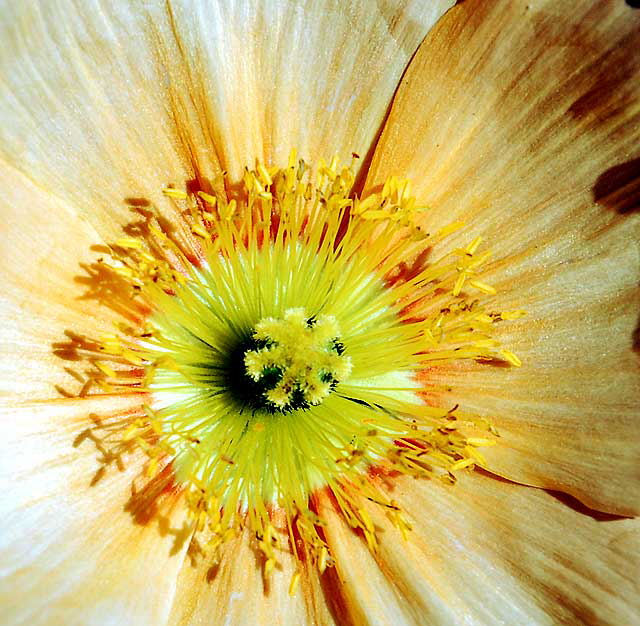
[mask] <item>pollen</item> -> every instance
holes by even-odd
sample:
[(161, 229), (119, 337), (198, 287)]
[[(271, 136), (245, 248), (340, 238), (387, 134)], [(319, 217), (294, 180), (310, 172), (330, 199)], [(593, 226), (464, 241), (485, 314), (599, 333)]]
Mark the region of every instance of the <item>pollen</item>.
[(521, 310), (499, 311), (494, 306), (496, 292), (484, 270), (492, 255), (478, 235), (436, 257), (428, 251), (446, 249), (447, 237), (465, 227), (458, 221), (430, 234), (423, 226), (428, 209), (417, 205), (408, 180), (391, 176), (379, 190), (362, 197), (353, 194), (355, 161), (345, 167), (335, 159), (309, 166), (293, 152), (284, 168), (260, 163), (245, 171), (241, 186), (228, 184), (234, 193), (166, 187), (163, 195), (183, 213), (190, 248), (151, 211), (141, 237), (126, 236), (110, 246), (110, 259), (99, 261), (100, 268), (130, 286), (128, 306), (138, 307), (112, 334), (100, 339), (77, 338), (78, 348), (92, 355), (93, 372), (80, 393), (141, 393), (141, 413), (123, 427), (112, 454), (115, 459), (135, 445), (149, 458), (142, 473), (150, 481), (167, 472), (173, 476), (188, 508), (190, 531), (215, 564), (222, 556), (224, 544), (248, 527), (263, 558), (265, 577), (276, 570), (284, 552), (300, 562), (291, 582), (291, 593), (297, 589), (304, 563), (314, 563), (321, 574), (334, 563), (314, 501), (322, 494), (330, 498), (346, 523), (359, 532), (373, 552), (377, 549), (377, 529), (369, 512), (372, 505), (381, 508), (405, 538), (412, 526), (377, 476), (401, 474), (455, 483), (455, 473), (488, 465), (479, 448), (496, 445), (498, 435), (487, 417), (426, 400), (425, 370), (450, 368), (462, 360), (519, 367), (523, 362), (499, 341), (495, 328), (526, 315)]

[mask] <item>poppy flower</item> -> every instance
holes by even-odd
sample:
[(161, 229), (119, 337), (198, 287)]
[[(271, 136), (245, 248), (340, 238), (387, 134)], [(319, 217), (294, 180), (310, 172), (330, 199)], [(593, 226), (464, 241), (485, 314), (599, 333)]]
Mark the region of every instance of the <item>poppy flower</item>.
[(2, 601), (6, 623), (394, 623), (632, 623), (637, 615), (638, 463), (638, 159), (640, 15), (625, 2), (465, 2), (458, 3), (255, 3), (19, 4), (3, 7), (2, 33), (3, 321)]

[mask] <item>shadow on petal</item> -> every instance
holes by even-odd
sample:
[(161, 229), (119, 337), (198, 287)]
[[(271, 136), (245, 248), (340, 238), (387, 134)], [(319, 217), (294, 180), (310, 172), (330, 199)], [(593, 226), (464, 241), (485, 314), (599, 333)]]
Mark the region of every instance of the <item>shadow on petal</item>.
[(544, 490), (557, 500), (574, 511), (586, 515), (599, 522), (605, 522), (626, 519), (628, 517), (619, 515), (602, 512), (588, 507), (576, 498), (563, 492), (551, 490)]
[(592, 190), (594, 201), (607, 208), (621, 214), (628, 214), (640, 211), (640, 158), (635, 158), (624, 163), (611, 167), (599, 175)]

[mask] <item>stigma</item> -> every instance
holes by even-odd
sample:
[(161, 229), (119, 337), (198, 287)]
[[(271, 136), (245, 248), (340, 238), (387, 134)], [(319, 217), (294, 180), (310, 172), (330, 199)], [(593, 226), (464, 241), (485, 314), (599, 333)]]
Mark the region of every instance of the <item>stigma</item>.
[(335, 317), (329, 315), (309, 316), (302, 307), (285, 311), (283, 319), (265, 318), (257, 323), (251, 339), (256, 348), (245, 351), (244, 360), (247, 375), (258, 389), (256, 407), (276, 411), (293, 411), (319, 405), (340, 382), (348, 377), (352, 368), (351, 359), (344, 354), (345, 348), (340, 339), (338, 323)]

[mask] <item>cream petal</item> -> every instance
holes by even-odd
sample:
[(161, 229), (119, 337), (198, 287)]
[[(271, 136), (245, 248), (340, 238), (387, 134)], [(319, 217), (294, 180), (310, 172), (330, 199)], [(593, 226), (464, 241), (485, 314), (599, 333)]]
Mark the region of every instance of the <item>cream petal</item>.
[[(169, 217), (177, 217), (177, 211), (160, 192), (170, 183), (182, 185), (194, 176), (191, 156), (179, 140), (174, 111), (163, 88), (163, 74), (155, 61), (156, 53), (146, 29), (148, 17), (121, 4), (70, 1), (59, 3), (3, 3), (0, 36), (3, 42), (0, 60), (2, 142), (0, 152), (3, 158), (39, 186), (54, 194), (80, 214), (88, 218), (108, 241), (121, 235), (121, 227), (134, 219), (130, 205), (154, 203)], [(210, 159), (212, 171), (217, 171), (215, 159)]]
[[(87, 414), (95, 414), (107, 420), (132, 410), (140, 403), (128, 398), (96, 398), (89, 400), (66, 400), (2, 411), (3, 429), (0, 480), (2, 487), (1, 511), (3, 530), (0, 540), (0, 572), (4, 624), (82, 624), (103, 626), (107, 624), (163, 624), (168, 617), (176, 578), (184, 557), (184, 546), (180, 546), (154, 522), (138, 518), (136, 522), (124, 508), (131, 496), (131, 481), (140, 469), (141, 458), (127, 458), (122, 472), (111, 466), (100, 480), (98, 454), (90, 440), (78, 436), (91, 422)], [(168, 495), (165, 527), (180, 527), (184, 515), (174, 495)]]
[(139, 4), (66, 1), (59, 3), (8, 3), (3, 7), (0, 112), (3, 132), (0, 154), (39, 185), (54, 192), (97, 225), (105, 238), (114, 237), (131, 216), (129, 204), (152, 202), (169, 218), (176, 220), (178, 211), (160, 192), (169, 184), (183, 185), (194, 178), (203, 186), (215, 184), (223, 167), (236, 179), (257, 158), (284, 161), (293, 147), (304, 157), (316, 159), (323, 155), (350, 157), (352, 150), (365, 155), (377, 133), (404, 68), (430, 27), (454, 0), (429, 3), (391, 0), (374, 6), (365, 0), (347, 4), (335, 0), (309, 1), (304, 6), (283, 2), (162, 2), (158, 0)]
[[(635, 623), (639, 608), (637, 582), (640, 521), (600, 515), (599, 519), (569, 506), (550, 493), (500, 480), (477, 473), (463, 473), (455, 487), (446, 486), (437, 481), (399, 480), (392, 495), (405, 511), (414, 528), (406, 542), (379, 509), (369, 511), (380, 532), (380, 545), (376, 560), (385, 577), (380, 584), (389, 588), (404, 588), (401, 605), (405, 613), (417, 612), (407, 623), (424, 624), (515, 624), (542, 625), (586, 623), (615, 625)], [(372, 588), (369, 568), (376, 566), (356, 558), (349, 581), (352, 594), (364, 601), (383, 592)], [(423, 603), (431, 609), (438, 604), (447, 608), (446, 620), (423, 611)], [(350, 545), (347, 554), (356, 556), (360, 549)]]
[(640, 511), (639, 361), (632, 347), (640, 300), (639, 220), (633, 204), (637, 197), (637, 130), (640, 119), (640, 58), (633, 52), (640, 44), (640, 15), (622, 2), (576, 2), (569, 8), (552, 1), (489, 3), (467, 0), (445, 16), (420, 49), (400, 89), (374, 157), (368, 185), (372, 187), (390, 173), (404, 173), (414, 180), (418, 200), (433, 208), (424, 217), (427, 230), (461, 218), (469, 227), (446, 243), (452, 247), (481, 234), (495, 253), (484, 277), (500, 291), (488, 304), (493, 310), (526, 309), (529, 315), (519, 323), (503, 324), (497, 336), (525, 362), (519, 370), (466, 365), (428, 372), (433, 383), (446, 385), (450, 390), (436, 393), (436, 401), (461, 405), (491, 417), (503, 434), (503, 443), (490, 451), (491, 469), (518, 481), (567, 491), (594, 508), (628, 514)]
[[(333, 509), (331, 503), (325, 503), (322, 513), (327, 521), (325, 532), (335, 564), (334, 570), (327, 570), (323, 576), (337, 579), (336, 591), (340, 594), (340, 602), (348, 616), (345, 623), (395, 626), (433, 624), (441, 626), (458, 624), (455, 614), (434, 588), (431, 574), (422, 567), (416, 575), (416, 570), (408, 556), (412, 549), (411, 543), (395, 544), (389, 561), (374, 556), (363, 541)], [(372, 510), (377, 528), (386, 522), (385, 518), (379, 519), (378, 510)]]
[[(82, 385), (65, 370), (75, 370), (80, 374), (88, 364), (74, 359), (74, 353), (65, 350), (65, 344), (70, 343), (65, 331), (97, 337), (104, 333), (113, 332), (112, 322), (121, 318), (110, 308), (99, 305), (95, 298), (84, 297), (92, 290), (86, 282), (88, 275), (79, 264), (94, 262), (98, 254), (91, 251), (91, 246), (101, 242), (98, 234), (87, 222), (75, 216), (73, 210), (50, 192), (39, 187), (4, 162), (0, 161), (0, 185), (4, 191), (0, 197), (0, 212), (3, 218), (0, 251), (0, 274), (3, 280), (3, 290), (0, 308), (3, 322), (0, 328), (0, 402), (8, 402), (14, 406), (20, 402), (62, 397), (56, 386), (76, 394)], [(111, 305), (121, 304), (130, 299), (111, 297)]]
[(251, 532), (247, 529), (244, 533), (231, 540), (224, 546), (220, 563), (214, 566), (210, 558), (202, 554), (193, 554), (193, 559), (186, 559), (178, 578), (169, 624), (213, 623), (218, 624), (288, 624), (292, 625), (337, 623), (321, 590), (317, 572), (304, 567), (297, 590), (294, 596), (289, 594), (289, 589), (296, 567), (293, 558), (286, 552), (279, 554), (280, 564), (266, 581), (263, 576), (263, 561)]
[(335, 153), (348, 160), (352, 151), (365, 155), (378, 131), (404, 68), (429, 29), (454, 2), (440, 0), (432, 3), (392, 1), (374, 4), (364, 1), (348, 3), (323, 0), (306, 2), (303, 7), (282, 2), (270, 2), (259, 8), (253, 2), (237, 2), (232, 5), (197, 3), (174, 3), (174, 24), (191, 73), (191, 84), (207, 96), (201, 104), (208, 119), (215, 120), (213, 143), (220, 151), (222, 163), (236, 176), (257, 157), (269, 162), (285, 162), (292, 147), (304, 158), (332, 157)]

